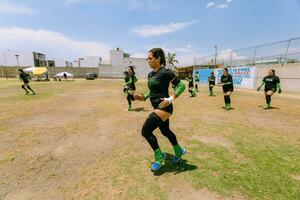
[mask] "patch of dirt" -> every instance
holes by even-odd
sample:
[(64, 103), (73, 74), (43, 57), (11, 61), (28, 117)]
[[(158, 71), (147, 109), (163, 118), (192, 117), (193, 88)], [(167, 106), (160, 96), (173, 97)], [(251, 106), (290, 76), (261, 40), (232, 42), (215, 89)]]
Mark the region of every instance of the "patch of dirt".
[(300, 175), (290, 175), (292, 179), (293, 178), (295, 180), (300, 182)]
[(202, 135), (198, 136), (194, 136), (193, 139), (199, 140), (201, 142), (208, 145), (224, 147), (224, 148), (231, 149), (234, 147), (233, 143), (228, 139), (222, 136), (218, 135)]
[(219, 195), (205, 188), (198, 190), (195, 189), (189, 186), (184, 186), (180, 188), (175, 188), (170, 191), (169, 193), (168, 200), (176, 200), (180, 199), (181, 200), (244, 200), (247, 199), (238, 194), (233, 194), (229, 196), (231, 197), (222, 197)]

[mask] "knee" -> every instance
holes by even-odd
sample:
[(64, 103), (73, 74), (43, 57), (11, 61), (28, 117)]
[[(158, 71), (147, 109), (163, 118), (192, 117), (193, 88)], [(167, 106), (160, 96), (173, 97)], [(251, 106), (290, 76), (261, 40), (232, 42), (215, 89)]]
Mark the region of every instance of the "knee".
[(161, 127), (160, 130), (163, 135), (167, 137), (169, 134), (170, 136), (171, 130), (168, 128), (170, 127)]
[(159, 126), (162, 121), (155, 113), (151, 113), (145, 122), (142, 128), (141, 133), (143, 137), (146, 137), (152, 134), (153, 131), (158, 127), (159, 127)]
[(134, 95), (131, 95), (131, 100), (134, 101), (135, 101)]
[(141, 133), (143, 137), (146, 137), (152, 133), (150, 132), (148, 127), (146, 123), (147, 122), (145, 122), (142, 128), (142, 129)]

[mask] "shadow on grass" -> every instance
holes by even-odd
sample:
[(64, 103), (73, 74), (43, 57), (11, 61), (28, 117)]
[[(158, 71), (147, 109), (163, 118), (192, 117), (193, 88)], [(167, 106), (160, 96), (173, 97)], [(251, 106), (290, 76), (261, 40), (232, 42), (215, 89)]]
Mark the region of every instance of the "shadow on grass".
[[(230, 110), (235, 110), (235, 108), (233, 107), (231, 107)], [(226, 110), (226, 109), (223, 105), (222, 108), (227, 111), (229, 110)]]
[(175, 175), (184, 172), (194, 170), (198, 169), (196, 165), (189, 164), (187, 160), (184, 159), (180, 160), (180, 162), (176, 164), (172, 163), (172, 161), (173, 155), (166, 153), (167, 155), (167, 159), (166, 157), (165, 163), (158, 171), (153, 173), (156, 176), (160, 176), (166, 173), (172, 173)]
[(263, 108), (265, 107), (261, 105), (259, 106), (258, 107), (262, 108), (266, 110), (270, 110), (274, 109), (278, 110), (277, 109), (279, 110), (281, 108), (271, 106), (271, 107), (267, 109)]
[(137, 112), (148, 112), (148, 110), (146, 110), (142, 107), (138, 108), (133, 108), (132, 111)]

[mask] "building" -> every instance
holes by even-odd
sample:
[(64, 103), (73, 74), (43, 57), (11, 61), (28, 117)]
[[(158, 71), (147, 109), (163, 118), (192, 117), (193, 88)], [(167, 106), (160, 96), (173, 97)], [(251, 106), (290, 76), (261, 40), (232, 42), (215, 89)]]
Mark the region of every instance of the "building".
[(123, 74), (126, 69), (127, 71), (128, 66), (133, 66), (135, 70), (137, 78), (147, 78), (148, 73), (151, 71), (145, 58), (140, 58), (132, 57), (121, 48), (117, 48), (110, 51), (110, 61), (102, 60), (101, 56), (91, 56), (81, 57), (76, 59), (71, 62), (63, 59), (54, 59), (54, 58), (47, 60), (46, 55), (41, 53), (35, 52), (25, 52), (7, 51), (3, 52), (0, 56), (0, 65), (8, 67), (14, 67), (18, 66), (23, 67), (40, 67), (44, 66), (53, 67), (63, 67), (86, 68), (98, 68), (97, 70), (102, 77), (115, 78), (121, 78), (125, 76)]
[(20, 66), (25, 67), (43, 67), (47, 66), (46, 55), (38, 52), (33, 52), (13, 51), (2, 51), (0, 57), (0, 65), (10, 67)]
[(112, 50), (110, 52), (110, 63), (112, 67), (115, 71), (116, 73), (114, 74), (119, 74), (120, 77), (122, 77), (125, 70), (127, 70), (128, 66), (133, 66), (137, 77), (140, 78), (147, 78), (148, 73), (151, 71), (147, 62), (146, 58), (139, 58), (131, 57), (130, 54), (123, 52), (125, 51), (120, 48), (116, 48), (118, 49)]

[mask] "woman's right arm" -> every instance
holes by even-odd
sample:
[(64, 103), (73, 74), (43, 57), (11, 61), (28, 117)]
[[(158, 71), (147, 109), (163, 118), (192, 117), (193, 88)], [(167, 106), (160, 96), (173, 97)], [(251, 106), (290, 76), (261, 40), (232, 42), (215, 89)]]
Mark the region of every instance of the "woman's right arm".
[(150, 90), (148, 90), (148, 91), (142, 94), (136, 95), (134, 96), (136, 100), (141, 101), (146, 101), (150, 96)]

